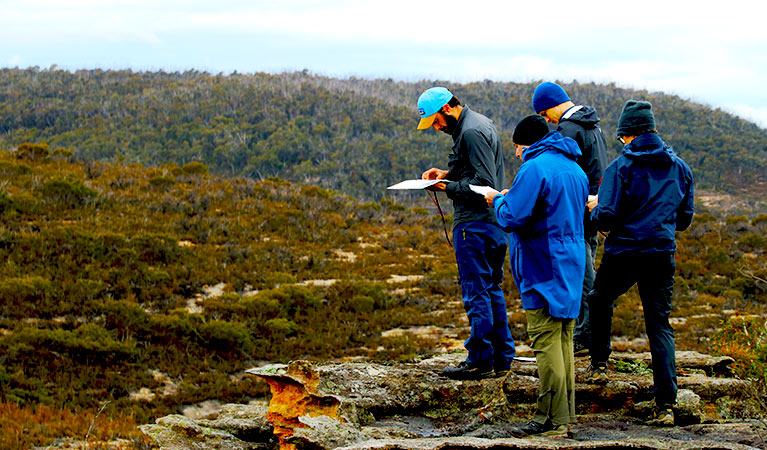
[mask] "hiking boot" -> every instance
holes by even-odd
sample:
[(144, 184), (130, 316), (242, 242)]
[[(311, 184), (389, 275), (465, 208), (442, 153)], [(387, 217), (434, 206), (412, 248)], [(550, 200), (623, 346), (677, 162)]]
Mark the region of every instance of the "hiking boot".
[(487, 367), (471, 366), (465, 362), (461, 362), (458, 366), (443, 368), (442, 375), (448, 378), (456, 380), (477, 380), (494, 377), (495, 373), (491, 367)]
[(569, 427), (564, 424), (558, 426), (554, 426), (545, 424), (541, 424), (533, 420), (524, 425), (514, 428), (511, 432), (514, 437), (540, 436), (561, 437), (567, 437), (569, 432)]
[(603, 385), (608, 382), (607, 367), (605, 363), (592, 363), (587, 370), (586, 379), (587, 384), (598, 384)]
[(574, 341), (574, 356), (577, 357), (586, 356), (589, 354), (589, 350), (588, 346), (584, 343), (580, 341)]
[(646, 421), (646, 424), (653, 426), (670, 427), (675, 425), (673, 408), (668, 407), (659, 409), (655, 412), (651, 418)]

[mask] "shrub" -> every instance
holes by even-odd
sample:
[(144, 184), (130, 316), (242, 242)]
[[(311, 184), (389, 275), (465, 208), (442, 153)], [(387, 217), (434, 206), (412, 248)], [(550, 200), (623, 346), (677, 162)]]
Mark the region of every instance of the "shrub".
[(89, 323), (72, 330), (24, 328), (12, 335), (10, 340), (29, 345), (33, 349), (32, 353), (38, 355), (43, 361), (55, 356), (61, 357), (65, 356), (78, 364), (90, 365), (95, 364), (110, 364), (130, 361), (135, 355), (135, 349), (130, 341), (122, 342), (115, 340), (107, 330), (94, 323)]
[[(232, 322), (219, 320), (215, 320), (204, 324), (199, 328), (199, 333), (203, 340), (206, 347), (217, 351), (239, 353), (238, 350), (248, 353), (252, 352), (253, 346), (249, 329), (245, 324), (238, 322)], [(292, 324), (295, 328), (291, 332), (297, 331), (298, 327), (294, 324)]]
[(22, 159), (36, 161), (42, 160), (46, 158), (50, 155), (50, 152), (48, 144), (42, 143), (38, 144), (32, 143), (22, 143), (17, 147), (15, 155), (18, 159)]
[(298, 325), (292, 321), (284, 318), (275, 318), (265, 322), (264, 326), (268, 333), (268, 337), (275, 338), (284, 338), (291, 335), (294, 335), (299, 329)]
[(48, 317), (52, 315), (51, 304), (54, 289), (51, 281), (38, 276), (23, 278), (9, 278), (0, 280), (0, 310), (3, 316), (14, 318), (41, 317)]
[(0, 174), (9, 176), (20, 175), (25, 175), (31, 173), (32, 169), (28, 166), (23, 164), (14, 164), (8, 161), (0, 161)]
[(71, 160), (75, 154), (71, 150), (62, 147), (58, 147), (53, 150), (52, 155), (52, 159), (63, 161), (66, 160)]
[(712, 339), (713, 349), (716, 354), (729, 356), (735, 359), (735, 363), (731, 367), (734, 374), (739, 377), (758, 380), (757, 386), (767, 387), (767, 325), (762, 318), (751, 317), (747, 318), (736, 316), (727, 320), (714, 335)]
[(12, 202), (10, 197), (4, 191), (0, 191), (0, 215), (10, 210), (12, 206)]
[(45, 182), (39, 189), (45, 201), (52, 204), (68, 209), (79, 207), (83, 206), (87, 201), (97, 197), (97, 192), (83, 185), (79, 180), (72, 178), (56, 178)]
[(149, 182), (150, 184), (155, 190), (164, 192), (169, 190), (176, 182), (175, 178), (171, 176), (161, 175), (160, 176), (156, 176), (150, 179)]
[(137, 254), (140, 261), (152, 264), (168, 264), (177, 261), (181, 254), (181, 250), (178, 245), (177, 240), (165, 235), (159, 234), (140, 234), (133, 237), (130, 242)]

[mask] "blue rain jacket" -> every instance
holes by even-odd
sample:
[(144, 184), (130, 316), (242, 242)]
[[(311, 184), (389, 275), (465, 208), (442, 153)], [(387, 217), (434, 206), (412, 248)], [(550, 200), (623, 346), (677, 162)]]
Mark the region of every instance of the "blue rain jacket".
[(574, 160), (582, 154), (575, 140), (563, 137), (558, 131), (553, 131), (526, 149), (523, 155), (524, 162), (520, 168), (509, 191), (504, 196), (498, 195), (492, 200), (499, 224), (509, 232), (509, 249), (512, 272), (525, 309), (535, 309), (547, 306), (552, 317), (571, 319), (578, 317), (585, 269), (585, 247), (583, 221), (589, 188), (587, 176)]
[(646, 133), (637, 137), (623, 149), (623, 153), (607, 167), (599, 191), (599, 204), (592, 212), (592, 219), (600, 230), (609, 232), (605, 242), (605, 251), (612, 254), (632, 253), (672, 252), (676, 251), (675, 230), (684, 231), (691, 223), (694, 211), (693, 196), (694, 185), (692, 173), (687, 164), (655, 133)]

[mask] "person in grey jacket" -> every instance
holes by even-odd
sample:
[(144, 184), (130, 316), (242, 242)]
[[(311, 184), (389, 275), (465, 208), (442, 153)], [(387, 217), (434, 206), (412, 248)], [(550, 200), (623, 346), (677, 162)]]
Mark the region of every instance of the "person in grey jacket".
[[(581, 149), (582, 155), (576, 160), (588, 177), (590, 198), (597, 195), (600, 183), (607, 163), (606, 145), (604, 136), (599, 126), (600, 119), (592, 106), (576, 105), (561, 86), (555, 83), (545, 82), (537, 86), (533, 95), (533, 109), (551, 123), (557, 124), (557, 129), (563, 136), (573, 138)], [(587, 354), (591, 336), (589, 308), (585, 300), (593, 286), (595, 275), (595, 260), (598, 243), (598, 231), (591, 222), (590, 215), (587, 210), (584, 219), (584, 237), (586, 241), (586, 269), (583, 283), (581, 307), (573, 335), (575, 356), (583, 356)]]
[(472, 191), (470, 186), (488, 186), (499, 191), (505, 187), (505, 168), (500, 138), (492, 120), (466, 107), (444, 86), (427, 89), (418, 99), (418, 108), (421, 119), (417, 129), (432, 128), (450, 135), (454, 144), (448, 162), (448, 170), (432, 168), (422, 173), (422, 179), (440, 179), (448, 182), (435, 184), (431, 189), (445, 192), (454, 204), (453, 238), (463, 302), (471, 327), (471, 335), (464, 343), (468, 353), (467, 359), (456, 367), (446, 367), (442, 374), (453, 379), (478, 379), (507, 374), (515, 353), (514, 341), (509, 330), (505, 297), (500, 285), (503, 279), (503, 263), (507, 249), (507, 233), (498, 225), (494, 211), (486, 203), (483, 196)]

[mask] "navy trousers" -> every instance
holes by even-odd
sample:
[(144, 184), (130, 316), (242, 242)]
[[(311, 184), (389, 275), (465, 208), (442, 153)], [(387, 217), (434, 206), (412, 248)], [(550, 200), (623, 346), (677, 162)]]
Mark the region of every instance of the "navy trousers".
[(582, 343), (588, 347), (591, 339), (590, 318), (589, 309), (587, 299), (588, 295), (592, 290), (595, 278), (595, 261), (598, 244), (598, 239), (597, 230), (586, 234), (585, 238), (586, 264), (579, 315), (575, 323), (575, 328), (573, 340)]
[(497, 225), (481, 222), (468, 222), (454, 226), (453, 235), (454, 247), (457, 261), (463, 302), (471, 327), (471, 336), (464, 342), (469, 354), (466, 361), (470, 366), (493, 367), (497, 370), (504, 370), (509, 368), (515, 354), (514, 342), (509, 329), (505, 298), (500, 285), (503, 279), (503, 265), (507, 249), (507, 234)]
[(669, 322), (675, 270), (674, 254), (669, 251), (643, 254), (604, 254), (594, 282), (594, 287), (588, 297), (590, 315), (591, 333), (590, 355), (593, 364), (606, 363), (611, 352), (610, 338), (614, 303), (616, 299), (637, 283), (644, 313), (646, 331), (649, 341), (652, 360), (655, 399), (658, 407), (669, 407), (676, 403), (677, 385), (674, 332)]

